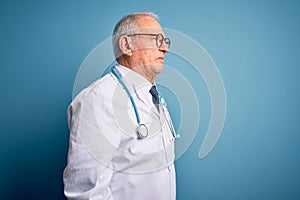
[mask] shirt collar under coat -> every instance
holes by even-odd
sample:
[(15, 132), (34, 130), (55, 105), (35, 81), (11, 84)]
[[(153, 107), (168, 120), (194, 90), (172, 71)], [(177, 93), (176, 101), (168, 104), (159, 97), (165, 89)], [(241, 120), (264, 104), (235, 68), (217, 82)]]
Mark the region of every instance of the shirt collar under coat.
[(115, 67), (115, 68), (120, 74), (124, 83), (125, 83), (130, 92), (132, 96), (135, 96), (141, 101), (145, 104), (149, 106), (150, 104), (152, 107), (152, 97), (149, 91), (153, 85), (145, 78), (139, 74), (132, 70), (126, 67), (119, 64), (118, 63)]

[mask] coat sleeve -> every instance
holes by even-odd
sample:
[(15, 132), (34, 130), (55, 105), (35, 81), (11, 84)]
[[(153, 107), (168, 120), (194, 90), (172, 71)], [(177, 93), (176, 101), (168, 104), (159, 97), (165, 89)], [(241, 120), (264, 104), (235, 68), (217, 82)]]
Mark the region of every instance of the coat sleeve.
[[(110, 120), (109, 108), (104, 101), (95, 104), (95, 94), (93, 93), (83, 92), (71, 103), (68, 109), (68, 122), (70, 129), (70, 133), (69, 148), (67, 164), (63, 174), (64, 188), (64, 195), (70, 200), (91, 200), (96, 199), (113, 200), (112, 193), (110, 189), (110, 183), (113, 172), (111, 161), (116, 147), (111, 140), (118, 141), (117, 137), (108, 139), (105, 135), (111, 126), (112, 120)], [(105, 120), (101, 120), (101, 116), (105, 116)], [(107, 116), (103, 114), (107, 112)]]

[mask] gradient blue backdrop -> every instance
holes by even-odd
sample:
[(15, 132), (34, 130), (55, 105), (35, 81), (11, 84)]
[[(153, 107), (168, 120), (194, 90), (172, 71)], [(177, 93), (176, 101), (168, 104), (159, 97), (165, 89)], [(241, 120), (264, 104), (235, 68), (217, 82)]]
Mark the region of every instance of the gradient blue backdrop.
[[(257, 1), (215, 1), (187, 0), (181, 1), (159, 0), (145, 1), (138, 0), (124, 1), (7, 1), (0, 2), (0, 48), (1, 52), (0, 85), (1, 96), (0, 107), (1, 138), (0, 143), (0, 199), (63, 199), (62, 173), (65, 165), (68, 145), (68, 129), (66, 119), (66, 109), (71, 100), (73, 85), (77, 71), (82, 61), (95, 46), (110, 36), (115, 23), (124, 15), (136, 11), (153, 11), (159, 15), (163, 26), (179, 31), (193, 38), (207, 50), (217, 65), (223, 78), (227, 94), (227, 116), (221, 138), (212, 152), (202, 160), (198, 160), (198, 152), (209, 122), (209, 94), (203, 95), (201, 111), (202, 119), (197, 137), (187, 152), (176, 162), (178, 195), (178, 200), (195, 199), (217, 200), (264, 199), (300, 199), (300, 165), (299, 96), (300, 12), (300, 1), (267, 0)], [(207, 93), (204, 85), (203, 90), (203, 94)]]

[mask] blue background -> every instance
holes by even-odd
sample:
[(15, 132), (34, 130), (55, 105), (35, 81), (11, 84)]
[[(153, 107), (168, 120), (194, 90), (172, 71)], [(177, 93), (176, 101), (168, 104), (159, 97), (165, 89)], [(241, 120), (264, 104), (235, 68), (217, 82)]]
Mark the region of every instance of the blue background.
[(1, 97), (0, 106), (1, 139), (0, 144), (0, 199), (64, 199), (63, 194), (62, 173), (66, 163), (68, 143), (68, 130), (66, 118), (66, 109), (72, 98), (73, 85), (77, 71), (83, 60), (96, 45), (109, 37), (116, 22), (126, 14), (137, 11), (153, 11), (159, 15), (163, 27), (173, 29), (183, 33), (194, 39), (206, 49), (216, 63), (225, 83), (227, 98), (227, 113), (225, 125), (219, 141), (211, 153), (202, 160), (198, 160), (198, 154), (209, 120), (209, 97), (203, 97), (202, 113), (203, 118), (196, 138), (186, 153), (176, 162), (177, 172), (177, 199), (300, 199), (300, 160), (299, 107), (300, 97), (299, 93), (300, 15), (300, 1), (267, 0), (257, 1), (212, 1), (189, 0), (181, 1), (162, 0), (142, 1), (138, 0), (122, 1), (22, 1), (13, 0), (0, 2), (0, 49), (1, 53), (0, 84)]

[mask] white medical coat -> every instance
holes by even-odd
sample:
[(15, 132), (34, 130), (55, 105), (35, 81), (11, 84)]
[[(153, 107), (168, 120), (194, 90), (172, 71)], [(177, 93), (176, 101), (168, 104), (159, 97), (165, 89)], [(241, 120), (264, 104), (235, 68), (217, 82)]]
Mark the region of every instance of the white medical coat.
[(79, 93), (69, 106), (68, 111), (68, 121), (70, 129), (70, 139), (67, 165), (64, 171), (63, 179), (64, 181), (64, 193), (68, 199), (84, 199), (135, 200), (172, 200), (176, 199), (174, 158), (174, 140), (169, 127), (162, 110), (158, 111), (152, 101), (152, 97), (149, 91), (152, 86), (144, 77), (121, 65), (117, 65), (115, 68), (122, 76), (124, 82), (128, 88), (136, 104), (142, 123), (147, 126), (149, 135), (144, 139), (138, 139), (136, 132), (137, 122), (133, 107), (126, 92), (115, 76), (111, 73), (96, 81)]

